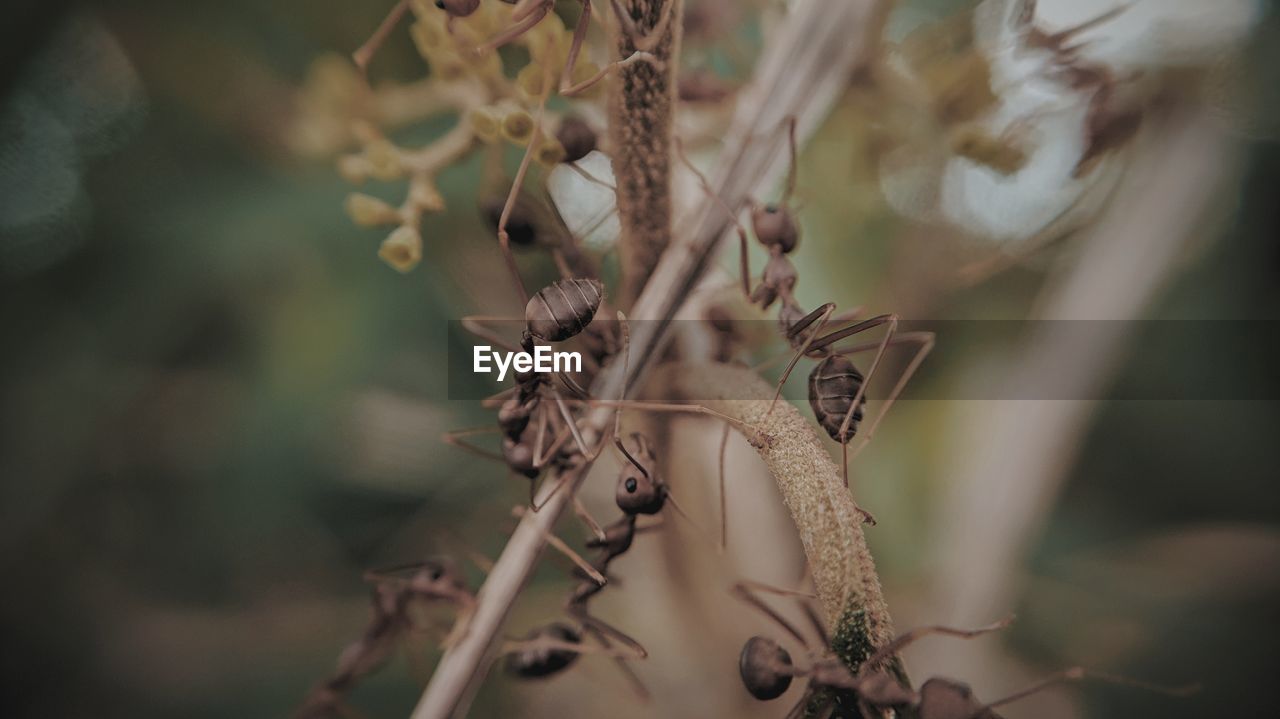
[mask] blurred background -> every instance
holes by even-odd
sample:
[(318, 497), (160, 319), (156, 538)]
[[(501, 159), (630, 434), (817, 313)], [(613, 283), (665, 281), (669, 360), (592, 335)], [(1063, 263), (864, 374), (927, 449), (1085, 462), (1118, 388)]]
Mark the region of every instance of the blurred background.
[[(18, 2), (7, 8), (0, 54), (0, 307), (4, 348), (0, 378), (0, 553), (3, 692), (8, 716), (282, 716), (292, 711), (369, 619), (364, 569), (441, 553), (498, 555), (527, 485), (438, 441), (444, 430), (493, 422), (477, 402), (449, 400), (445, 363), (470, 351), (446, 320), (517, 307), (494, 243), (475, 208), (484, 173), (476, 156), (440, 176), (449, 211), (426, 219), (422, 264), (402, 275), (377, 259), (382, 232), (352, 225), (333, 155), (299, 150), (303, 89), (313, 62), (363, 43), (392, 3), (276, 0), (195, 5), (119, 0), (110, 3)], [(1275, 322), (1280, 292), (1279, 148), (1280, 29), (1270, 5), (1227, 3), (1212, 23), (1180, 19), (1189, 36), (1167, 35), (1158, 107), (1192, 107), (1218, 129), (1206, 135), (1154, 118), (1128, 151), (1106, 160), (1162, 175), (1181, 167), (1203, 205), (1185, 219), (1119, 179), (1098, 192), (1134, 201), (1139, 219), (1101, 204), (1060, 231), (1039, 233), (1036, 216), (999, 227), (972, 209), (957, 211), (940, 164), (881, 148), (881, 100), (855, 85), (801, 157), (798, 187), (806, 238), (796, 256), (805, 306), (830, 301), (927, 320), (1107, 319), (1115, 325), (1069, 355), (1079, 399), (985, 401), (973, 383), (1043, 371), (1056, 340), (1030, 326), (1012, 325), (1003, 337), (957, 322), (855, 468), (858, 497), (881, 521), (869, 534), (896, 624), (984, 623), (1013, 610), (1020, 621), (997, 640), (921, 646), (907, 655), (914, 676), (955, 675), (991, 699), (1039, 674), (1074, 663), (1160, 682), (1202, 681), (1204, 692), (1180, 701), (1115, 687), (1072, 687), (1010, 716), (1277, 716), (1280, 661), (1280, 429)], [(621, 581), (596, 610), (647, 644), (653, 657), (637, 668), (656, 698), (641, 706), (609, 661), (586, 659), (563, 677), (526, 685), (493, 675), (472, 715), (783, 716), (787, 705), (753, 703), (736, 681), (736, 652), (749, 634), (771, 629), (731, 607), (725, 587), (742, 576), (793, 585), (804, 572), (793, 532), (762, 467), (736, 438), (731, 445), (730, 553), (720, 559), (698, 533), (717, 522), (710, 494), (719, 428), (690, 421), (692, 439), (670, 449), (675, 482), (689, 482), (694, 524), (675, 522), (618, 563)], [(684, 64), (742, 83), (780, 10), (777, 3), (690, 2)], [(363, 684), (350, 698), (367, 716), (406, 716), (439, 654), (426, 639)], [(566, 565), (549, 556), (515, 612), (512, 635), (551, 618), (568, 586)], [(912, 31), (970, 6), (921, 0), (897, 8), (885, 34), (909, 49)], [(375, 77), (413, 79), (425, 71), (405, 33), (397, 33), (375, 65)], [(604, 465), (586, 499), (607, 514), (611, 467)], [(1147, 15), (1113, 45), (1137, 53)], [(449, 122), (408, 127), (405, 142), (439, 135)], [(554, 276), (550, 263), (528, 258), (529, 283)], [(1019, 199), (993, 191), (970, 204), (1014, 207)], [(805, 381), (797, 376), (787, 394), (802, 401)], [(955, 267), (979, 267), (958, 281)]]

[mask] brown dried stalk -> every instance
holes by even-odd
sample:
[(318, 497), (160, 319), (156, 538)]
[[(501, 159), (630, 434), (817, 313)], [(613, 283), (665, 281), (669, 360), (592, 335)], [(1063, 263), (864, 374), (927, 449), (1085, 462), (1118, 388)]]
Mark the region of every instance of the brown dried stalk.
[[(751, 87), (743, 93), (712, 183), (726, 203), (735, 208), (744, 206), (749, 193), (767, 190), (782, 173), (781, 136), (775, 132), (789, 116), (796, 116), (801, 139), (811, 133), (864, 58), (865, 50), (881, 28), (869, 20), (879, 4), (874, 0), (849, 0), (839, 3), (803, 0), (797, 3), (762, 58)], [(533, 570), (551, 531), (589, 471), (589, 462), (561, 475), (552, 473), (543, 487), (557, 487), (563, 479), (568, 486), (551, 496), (537, 498), (543, 508), (521, 520), (477, 596), (477, 603), (465, 635), (446, 651), (412, 716), (416, 719), (439, 719), (463, 713), (497, 653), (499, 635), (513, 604)], [(695, 229), (669, 245), (632, 310), (633, 328), (627, 375), (623, 376), (623, 363), (611, 362), (591, 388), (594, 397), (618, 397), (624, 381), (635, 385), (664, 341), (666, 326), (700, 278), (717, 243), (724, 237), (729, 221), (713, 202), (705, 202), (690, 226)], [(582, 435), (589, 441), (597, 441), (612, 419), (611, 408), (599, 407), (587, 416)]]
[(863, 531), (863, 516), (844, 485), (841, 471), (796, 406), (780, 400), (770, 412), (770, 399), (741, 399), (745, 397), (771, 397), (775, 388), (747, 367), (708, 363), (666, 365), (657, 380), (679, 397), (690, 399), (759, 429), (772, 440), (756, 449), (770, 469), (799, 533), (828, 625), (835, 628), (834, 641), (841, 659), (851, 667), (858, 667), (874, 649), (893, 638), (892, 624)]
[[(612, 148), (612, 164), (617, 186), (617, 205), (622, 231), (619, 241), (623, 271), (621, 297), (623, 305), (629, 305), (638, 294), (670, 242), (672, 225), (671, 172), (673, 114), (676, 101), (676, 74), (683, 14), (683, 0), (620, 0), (614, 7), (625, 13), (619, 18), (628, 31), (618, 33), (617, 58), (628, 58), (637, 50), (646, 49), (655, 57), (656, 63), (636, 63), (622, 67), (611, 86), (609, 97), (609, 131)], [(647, 35), (653, 43), (652, 49), (636, 47)]]

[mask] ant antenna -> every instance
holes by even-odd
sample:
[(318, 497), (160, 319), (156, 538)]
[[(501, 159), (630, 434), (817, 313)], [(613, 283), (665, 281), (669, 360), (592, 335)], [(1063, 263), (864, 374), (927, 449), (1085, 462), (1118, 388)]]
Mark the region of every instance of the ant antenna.
[(991, 709), (1015, 702), (1055, 684), (1065, 682), (1092, 679), (1116, 685), (1132, 687), (1174, 697), (1184, 697), (1192, 695), (1201, 689), (1201, 685), (1195, 682), (1185, 685), (1173, 687), (1154, 684), (1121, 676), (1090, 671), (1078, 666), (1057, 672), (1046, 677), (1030, 686), (984, 706), (983, 709)]
[(787, 120), (788, 143), (790, 160), (786, 184), (781, 200), (781, 206), (788, 207), (797, 179), (797, 167), (798, 157), (796, 131), (797, 121), (796, 116), (790, 115)]

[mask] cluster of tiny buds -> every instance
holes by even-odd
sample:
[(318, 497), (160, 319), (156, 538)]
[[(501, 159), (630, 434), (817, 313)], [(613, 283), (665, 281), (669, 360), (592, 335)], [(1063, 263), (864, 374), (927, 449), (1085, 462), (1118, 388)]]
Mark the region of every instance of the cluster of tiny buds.
[[(595, 132), (578, 117), (547, 112), (538, 131), (538, 116), (550, 95), (565, 84), (585, 87), (574, 99), (597, 99), (604, 85), (587, 82), (601, 73), (598, 65), (576, 55), (572, 68), (567, 70), (574, 34), (554, 12), (547, 12), (530, 25), (517, 15), (520, 6), (508, 2), (469, 0), (412, 0), (405, 6), (397, 5), (382, 28), (354, 55), (355, 63), (328, 57), (317, 61), (299, 100), (301, 112), (295, 143), (300, 151), (318, 155), (355, 142), (356, 150), (338, 158), (339, 175), (356, 186), (368, 182), (409, 182), (405, 198), (399, 205), (362, 192), (351, 193), (344, 204), (347, 215), (359, 226), (391, 228), (378, 254), (392, 268), (408, 273), (422, 258), (422, 215), (443, 212), (446, 205), (436, 184), (439, 173), (462, 160), (480, 146), (489, 145), (497, 152), (503, 144), (532, 149), (531, 159), (544, 167), (579, 159), (595, 148)], [(381, 83), (371, 88), (362, 72), (402, 14), (411, 14), (409, 36), (428, 69), (427, 80), (407, 83)], [(453, 114), (460, 118), (453, 129), (424, 147), (403, 147), (386, 134), (391, 130), (438, 115)], [(522, 46), (530, 58), (523, 67), (509, 70), (497, 48), (508, 43)]]

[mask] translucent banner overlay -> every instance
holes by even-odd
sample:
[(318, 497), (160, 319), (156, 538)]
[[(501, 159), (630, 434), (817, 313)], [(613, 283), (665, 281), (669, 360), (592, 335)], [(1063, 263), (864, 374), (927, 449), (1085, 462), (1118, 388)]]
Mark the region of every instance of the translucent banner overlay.
[[(1274, 320), (1028, 321), (1005, 320), (901, 320), (865, 392), (868, 400), (884, 400), (930, 332), (935, 344), (901, 394), (903, 400), (1280, 400), (1280, 382), (1256, 383), (1257, 376), (1280, 377), (1280, 368), (1264, 366), (1280, 327)], [(668, 322), (666, 348), (661, 357), (678, 356), (757, 367), (772, 385), (796, 352), (775, 320), (738, 320), (717, 326), (701, 319)], [(519, 360), (508, 353), (519, 353), (525, 321), (449, 322), (448, 399), (480, 400), (513, 387)], [(620, 349), (622, 332), (617, 320), (596, 319), (573, 337), (559, 342), (536, 341), (543, 360), (568, 360), (562, 353), (578, 353), (582, 371), (566, 371), (567, 382), (551, 374), (550, 386), (565, 396), (574, 396), (572, 385), (589, 389), (601, 359), (608, 364)], [(827, 351), (843, 354), (866, 376), (889, 326), (881, 324), (843, 338), (800, 359), (786, 384), (786, 397), (804, 399), (809, 379)], [(627, 328), (631, 335), (659, 330), (655, 323), (630, 322)], [(1195, 363), (1151, 360), (1178, 352), (1202, 359)], [(823, 326), (816, 342), (858, 322)], [(488, 347), (481, 352), (487, 372), (476, 372), (477, 347)], [(743, 400), (767, 399), (773, 396), (754, 396), (743, 387)], [(1106, 383), (1093, 382), (1101, 362)], [(503, 362), (509, 363), (503, 381), (497, 381)], [(570, 321), (561, 328), (566, 334), (578, 329)], [(647, 392), (646, 400), (673, 399)], [(1187, 374), (1187, 365), (1199, 367), (1195, 374)], [(1241, 382), (1240, 377), (1255, 377), (1253, 384)], [(1141, 363), (1131, 360), (1140, 347)], [(478, 329), (488, 336), (480, 337), (469, 330)], [(797, 342), (807, 338), (811, 325)], [(704, 398), (680, 397), (689, 402)]]

